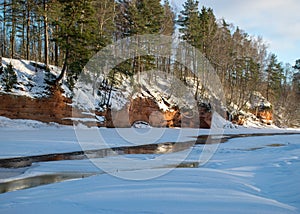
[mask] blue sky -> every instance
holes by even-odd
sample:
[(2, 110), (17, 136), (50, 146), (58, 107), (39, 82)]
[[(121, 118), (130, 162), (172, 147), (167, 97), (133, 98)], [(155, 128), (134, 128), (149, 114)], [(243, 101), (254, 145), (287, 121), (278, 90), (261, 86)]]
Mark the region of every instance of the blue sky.
[[(199, 0), (200, 4), (200, 9), (203, 5), (212, 8), (217, 19), (224, 18), (227, 22), (232, 23), (236, 26), (238, 26), (247, 33), (252, 36), (261, 36), (268, 46), (268, 51), (276, 54), (279, 61), (293, 65), (295, 64), (296, 59), (300, 59), (300, 0), (246, 0)], [(186, 0), (170, 0), (171, 3), (176, 10), (181, 11), (181, 6)]]

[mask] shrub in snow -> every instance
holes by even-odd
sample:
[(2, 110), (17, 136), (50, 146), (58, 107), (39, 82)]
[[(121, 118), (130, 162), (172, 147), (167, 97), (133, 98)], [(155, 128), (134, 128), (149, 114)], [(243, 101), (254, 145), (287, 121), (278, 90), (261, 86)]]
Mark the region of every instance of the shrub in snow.
[(4, 90), (8, 92), (11, 91), (11, 90), (16, 83), (17, 85), (17, 76), (16, 72), (15, 72), (12, 64), (10, 63), (9, 63), (6, 68), (4, 68), (2, 76), (2, 81), (4, 84)]
[(71, 75), (67, 75), (67, 82), (66, 82), (69, 89), (72, 90), (74, 89), (76, 83), (75, 76)]
[(45, 71), (45, 80), (44, 78), (45, 83), (52, 85), (55, 81), (56, 80), (56, 76), (55, 75), (51, 73), (50, 69), (47, 67), (47, 69)]
[(3, 69), (2, 60), (0, 62), (0, 76), (3, 72)]

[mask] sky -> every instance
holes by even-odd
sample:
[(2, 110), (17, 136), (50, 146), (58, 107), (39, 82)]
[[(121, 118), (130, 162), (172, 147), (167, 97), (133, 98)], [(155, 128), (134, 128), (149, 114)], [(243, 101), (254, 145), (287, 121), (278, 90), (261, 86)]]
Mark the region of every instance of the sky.
[[(300, 0), (253, 0), (249, 1), (241, 0), (199, 0), (200, 4), (200, 8), (203, 6), (212, 8), (217, 19), (223, 18), (228, 22), (233, 24), (252, 36), (261, 36), (268, 47), (268, 51), (275, 54), (277, 57), (278, 61), (284, 64), (288, 63), (294, 66), (296, 59), (300, 59)], [(185, 0), (170, 0), (171, 3), (176, 11), (180, 11)]]

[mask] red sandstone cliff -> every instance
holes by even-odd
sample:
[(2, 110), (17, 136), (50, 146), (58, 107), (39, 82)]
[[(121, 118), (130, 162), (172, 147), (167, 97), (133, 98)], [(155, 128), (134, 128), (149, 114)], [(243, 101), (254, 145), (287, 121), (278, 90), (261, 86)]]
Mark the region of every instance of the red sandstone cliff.
[[(86, 125), (92, 126), (97, 125), (97, 126), (118, 127), (130, 127), (136, 121), (144, 121), (155, 127), (194, 127), (209, 128), (210, 126), (211, 114), (200, 108), (199, 115), (199, 119), (197, 122), (197, 118), (190, 118), (186, 115), (177, 109), (172, 109), (169, 111), (164, 111), (160, 110), (157, 104), (153, 99), (142, 98), (138, 98), (133, 100), (119, 111), (107, 110), (103, 112), (96, 112), (97, 115), (103, 116), (107, 119), (102, 124), (93, 122), (86, 122)], [(79, 110), (72, 107), (72, 100), (63, 96), (59, 90), (54, 90), (51, 96), (47, 97), (33, 99), (29, 97), (0, 93), (0, 116), (3, 116), (14, 119), (30, 119), (45, 122), (55, 122), (60, 124), (71, 125), (73, 124), (72, 117), (77, 118), (90, 117)]]
[(21, 96), (17, 95), (0, 93), (0, 116), (4, 116), (13, 119), (29, 119), (36, 120), (44, 122), (54, 122), (67, 125), (71, 125), (72, 121), (63, 118), (68, 118), (72, 117), (72, 107), (70, 106), (71, 100), (63, 96), (60, 91), (54, 91), (50, 97), (38, 98), (32, 98), (25, 96)]

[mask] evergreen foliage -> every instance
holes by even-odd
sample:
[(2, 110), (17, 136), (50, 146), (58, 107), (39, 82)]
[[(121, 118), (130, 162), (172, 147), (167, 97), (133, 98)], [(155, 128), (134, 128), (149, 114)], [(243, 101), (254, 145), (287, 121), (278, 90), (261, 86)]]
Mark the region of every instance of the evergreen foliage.
[(3, 74), (1, 75), (3, 83), (4, 83), (4, 90), (8, 92), (10, 92), (14, 86), (18, 82), (17, 80), (17, 76), (16, 72), (15, 72), (12, 64), (10, 62), (4, 69)]
[(0, 76), (3, 72), (3, 68), (2, 61), (2, 57), (0, 57), (1, 61), (0, 59)]
[(56, 77), (56, 76), (50, 72), (50, 69), (49, 68), (45, 70), (45, 79), (44, 80), (47, 84), (52, 85), (53, 83), (54, 81), (55, 83)]
[(101, 50), (104, 47), (113, 42), (113, 37), (116, 32), (116, 27), (115, 23), (116, 15), (116, 11), (117, 3), (113, 0), (101, 0), (96, 1), (93, 1), (92, 4), (95, 10), (95, 17), (96, 27), (95, 31), (96, 37), (96, 44), (95, 46), (97, 51)]
[(275, 54), (272, 54), (270, 57), (269, 62), (265, 71), (267, 76), (267, 83), (266, 98), (271, 101), (275, 101), (279, 98), (281, 94), (283, 75), (283, 69), (281, 65), (282, 64), (277, 61), (277, 58)]
[[(119, 2), (118, 7), (120, 12), (117, 18), (117, 23), (118, 37), (123, 38), (129, 36), (141, 35), (148, 34), (156, 34), (160, 33), (165, 32), (166, 29), (164, 24), (172, 22), (170, 19), (171, 14), (166, 14), (171, 12), (167, 10), (165, 14), (163, 5), (161, 5), (160, 0), (139, 0), (131, 1), (127, 0), (123, 0)], [(138, 74), (141, 72), (155, 68), (155, 60), (154, 56), (140, 56), (133, 59), (129, 60), (121, 65), (116, 67), (116, 70), (125, 73)], [(148, 47), (143, 46), (138, 40), (137, 43), (137, 48), (143, 48), (147, 49)], [(129, 66), (131, 68), (129, 72), (123, 69), (128, 69)], [(174, 25), (174, 22), (172, 26), (167, 26), (171, 29)], [(169, 28), (168, 30), (169, 34), (172, 33)], [(167, 9), (170, 9), (167, 4)], [(168, 4), (167, 0), (165, 3)]]
[(180, 26), (179, 31), (181, 34), (182, 39), (186, 41), (190, 44), (196, 48), (199, 48), (201, 43), (200, 38), (201, 40), (201, 33), (200, 35), (201, 30), (200, 17), (200, 13), (198, 8), (199, 4), (199, 2), (194, 0), (186, 0), (188, 1), (184, 3), (183, 8), (184, 8), (180, 13), (180, 15), (177, 21), (178, 25)]
[(202, 52), (207, 58), (210, 54), (211, 55), (211, 44), (215, 38), (216, 33), (218, 28), (215, 16), (213, 13), (213, 11), (211, 8), (207, 8), (203, 6), (201, 10), (199, 18), (200, 20), (200, 24), (201, 30), (199, 31), (200, 41), (199, 48)]
[(294, 66), (292, 67), (295, 69), (299, 72), (300, 72), (300, 59), (297, 59)]
[[(55, 39), (57, 43), (61, 49), (65, 54), (63, 66), (61, 73), (57, 79), (56, 84), (62, 79), (67, 71), (69, 71), (72, 73), (67, 75), (69, 78), (73, 78), (79, 75), (79, 74), (94, 52), (93, 52), (96, 41), (95, 33), (96, 29), (96, 25), (93, 17), (94, 17), (95, 12), (92, 6), (92, 0), (60, 0), (56, 3), (58, 4), (55, 8), (60, 10), (51, 12), (58, 12), (52, 17), (53, 24), (57, 26), (58, 30), (55, 35)], [(56, 16), (59, 13), (59, 21)]]
[(297, 59), (294, 66), (293, 67), (295, 70), (296, 71), (293, 76), (292, 79), (293, 88), (296, 93), (300, 95), (300, 59)]
[(164, 5), (163, 3), (164, 11), (164, 15), (162, 25), (161, 34), (169, 36), (172, 36), (174, 32), (175, 28), (175, 14), (172, 10), (172, 9), (168, 0), (164, 0)]
[(122, 0), (119, 2), (120, 14), (118, 20), (119, 24), (118, 25), (119, 29), (118, 30), (122, 33), (122, 37), (135, 35), (150, 34), (160, 33), (162, 27), (164, 15), (164, 9), (159, 0)]

